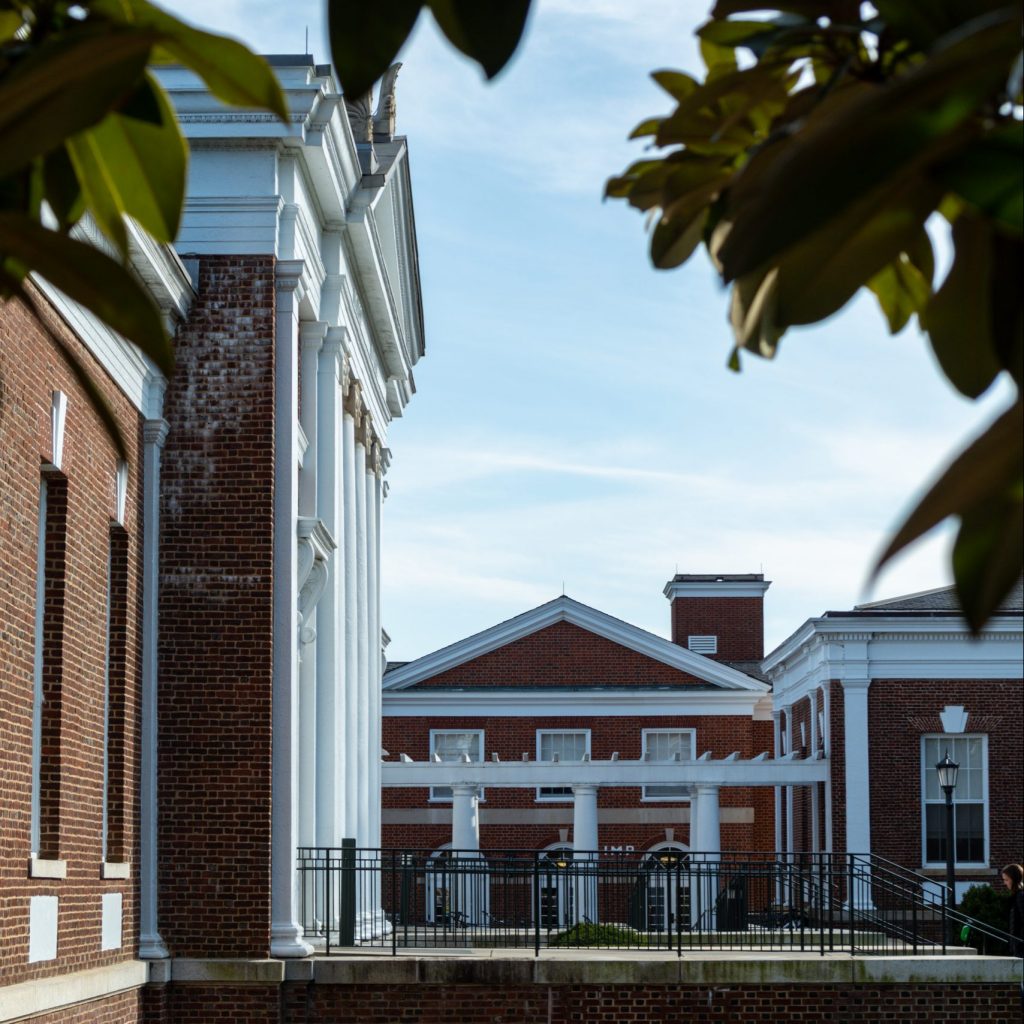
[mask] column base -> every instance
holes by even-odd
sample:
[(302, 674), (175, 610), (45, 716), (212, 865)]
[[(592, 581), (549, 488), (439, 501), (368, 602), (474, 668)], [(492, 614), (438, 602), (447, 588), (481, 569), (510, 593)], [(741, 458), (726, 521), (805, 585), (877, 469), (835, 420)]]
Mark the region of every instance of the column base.
[(151, 933), (140, 937), (138, 953), (138, 958), (145, 960), (156, 960), (169, 958), (169, 951), (158, 933)]
[(313, 947), (303, 940), (301, 928), (290, 922), (283, 925), (272, 926), (270, 953), (272, 957), (291, 958), (298, 958), (310, 956), (314, 952)]

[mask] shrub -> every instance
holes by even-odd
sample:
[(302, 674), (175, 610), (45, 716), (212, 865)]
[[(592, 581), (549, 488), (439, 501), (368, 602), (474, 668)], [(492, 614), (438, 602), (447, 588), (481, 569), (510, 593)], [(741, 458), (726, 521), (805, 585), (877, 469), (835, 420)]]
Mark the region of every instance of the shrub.
[[(963, 914), (989, 927), (1006, 933), (1009, 926), (1010, 893), (999, 890), (988, 884), (979, 884), (971, 887), (966, 891), (958, 910)], [(980, 947), (980, 952), (996, 955), (1010, 955), (1005, 942), (987, 936), (975, 929), (971, 929), (965, 940), (961, 937), (961, 943), (976, 948)]]
[(597, 947), (638, 946), (647, 945), (647, 938), (636, 931), (623, 925), (607, 924), (598, 924), (581, 922), (566, 930), (556, 934), (549, 939), (548, 947)]

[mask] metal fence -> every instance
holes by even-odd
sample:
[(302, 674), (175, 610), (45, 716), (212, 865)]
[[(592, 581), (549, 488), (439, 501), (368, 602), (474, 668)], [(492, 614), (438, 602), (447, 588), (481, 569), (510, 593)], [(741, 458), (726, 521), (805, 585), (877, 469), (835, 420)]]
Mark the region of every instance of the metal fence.
[(361, 849), (347, 842), (341, 848), (302, 848), (298, 851), (303, 927), (307, 940), (327, 955), (358, 945), (389, 948), (533, 948), (589, 948), (655, 950), (727, 950), (942, 954), (966, 924), (989, 944), (1005, 943), (1009, 936), (960, 915), (928, 889), (929, 880), (868, 855), (747, 852), (698, 853), (668, 849), (625, 852)]

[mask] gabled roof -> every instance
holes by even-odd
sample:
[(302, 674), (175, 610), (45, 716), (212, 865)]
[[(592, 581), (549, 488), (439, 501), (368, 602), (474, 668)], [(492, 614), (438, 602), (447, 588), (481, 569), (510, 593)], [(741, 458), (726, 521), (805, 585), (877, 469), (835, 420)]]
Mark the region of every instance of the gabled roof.
[(388, 671), (382, 684), (386, 690), (402, 690), (557, 623), (567, 622), (636, 652), (724, 689), (750, 691), (756, 693), (768, 692), (769, 686), (735, 669), (693, 652), (668, 640), (565, 596), (561, 596), (540, 606), (432, 653)]
[[(855, 606), (854, 612), (861, 613), (887, 614), (893, 612), (960, 612), (961, 606), (954, 586), (947, 586)], [(1005, 614), (1020, 613), (1024, 607), (1024, 580), (1019, 580), (998, 608), (998, 613)], [(827, 613), (831, 614), (850, 614), (848, 613)]]

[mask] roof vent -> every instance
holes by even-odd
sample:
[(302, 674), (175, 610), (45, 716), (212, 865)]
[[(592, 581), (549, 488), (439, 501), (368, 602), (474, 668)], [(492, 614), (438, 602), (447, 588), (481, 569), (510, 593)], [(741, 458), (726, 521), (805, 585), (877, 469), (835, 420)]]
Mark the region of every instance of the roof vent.
[(713, 654), (717, 654), (717, 635), (688, 635), (687, 648), (693, 652), (704, 655)]

